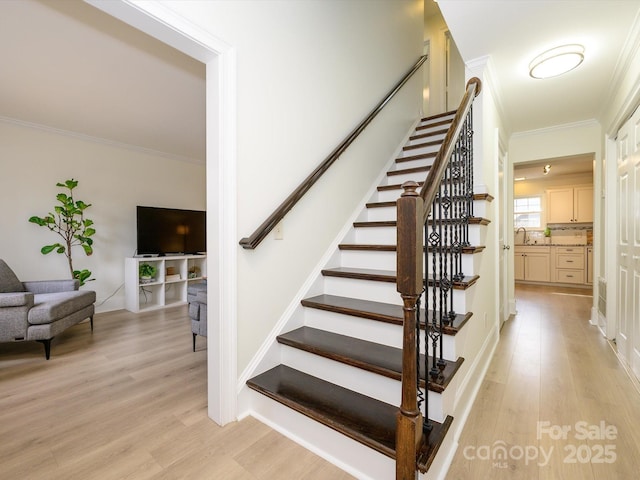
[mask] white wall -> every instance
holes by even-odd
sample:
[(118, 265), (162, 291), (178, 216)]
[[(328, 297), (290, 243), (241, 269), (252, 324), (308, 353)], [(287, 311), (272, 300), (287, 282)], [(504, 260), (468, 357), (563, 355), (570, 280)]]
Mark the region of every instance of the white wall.
[(513, 164), (529, 161), (550, 158), (555, 158), (580, 154), (595, 153), (596, 162), (601, 156), (601, 127), (595, 120), (575, 124), (554, 126), (549, 128), (532, 131), (517, 133), (511, 136), (509, 143), (509, 155)]
[(0, 123), (0, 217), (2, 221), (2, 234), (0, 238), (0, 255), (15, 271), (19, 278), (27, 280), (67, 278), (69, 274), (65, 256), (53, 253), (43, 256), (40, 252), (41, 246), (57, 242), (60, 237), (45, 228), (28, 222), (28, 218), (34, 215), (43, 216), (53, 209), (56, 202), (56, 194), (63, 190), (54, 185), (74, 177), (80, 183), (75, 190), (75, 198), (92, 204), (85, 216), (95, 221), (94, 254), (88, 258), (80, 248), (74, 251), (74, 268), (91, 270), (96, 280), (83, 287), (97, 292), (97, 312), (124, 308), (124, 289), (100, 306), (100, 304), (124, 283), (124, 258), (135, 254), (136, 242), (136, 205), (143, 205), (195, 209), (205, 209), (205, 166), (174, 160), (147, 152), (120, 147), (83, 138), (6, 122)]
[[(303, 2), (277, 1), (211, 2), (164, 2), (172, 9), (230, 45), (235, 50), (237, 66), (237, 211), (238, 239), (248, 236), (370, 110), (421, 55), (423, 6), (421, 1), (368, 1), (334, 2), (311, 0)], [(339, 161), (284, 220), (284, 239), (275, 241), (271, 235), (252, 252), (238, 248), (238, 372), (242, 372), (276, 323), (391, 154), (418, 115), (420, 107), (421, 79), (416, 77), (403, 91), (386, 112), (371, 125), (367, 132)]]
[(428, 109), (423, 112), (427, 115), (437, 114), (446, 111), (445, 91), (446, 59), (446, 33), (448, 29), (442, 15), (431, 15), (424, 18), (424, 41), (428, 41), (430, 46), (429, 53), (429, 98), (426, 104)]

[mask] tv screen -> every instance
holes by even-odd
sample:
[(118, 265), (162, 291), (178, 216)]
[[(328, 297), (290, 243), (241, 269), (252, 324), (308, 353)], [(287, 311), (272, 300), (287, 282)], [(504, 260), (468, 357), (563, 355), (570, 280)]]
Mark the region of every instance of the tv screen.
[(137, 255), (152, 254), (164, 255), (171, 254), (190, 254), (206, 252), (206, 212), (202, 211), (152, 207), (137, 206)]

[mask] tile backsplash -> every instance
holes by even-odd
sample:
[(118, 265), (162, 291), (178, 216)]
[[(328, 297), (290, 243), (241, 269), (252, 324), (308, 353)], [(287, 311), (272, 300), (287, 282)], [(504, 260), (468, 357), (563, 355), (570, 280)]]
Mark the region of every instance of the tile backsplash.
[(551, 243), (561, 245), (571, 244), (574, 245), (587, 245), (587, 230), (559, 230), (557, 231), (552, 231), (551, 238)]
[[(592, 227), (581, 226), (580, 228), (572, 228), (568, 225), (555, 228), (550, 228), (551, 234), (550, 238), (545, 237), (543, 231), (531, 231), (527, 233), (528, 244), (537, 245), (545, 244), (566, 245), (585, 245), (592, 244)], [(522, 229), (514, 238), (516, 243), (522, 243), (523, 239)]]

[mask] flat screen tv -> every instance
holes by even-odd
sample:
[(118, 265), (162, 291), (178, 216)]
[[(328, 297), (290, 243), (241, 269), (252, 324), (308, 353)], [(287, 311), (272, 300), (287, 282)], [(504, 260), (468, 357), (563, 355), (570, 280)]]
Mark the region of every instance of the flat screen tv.
[(196, 254), (206, 252), (206, 211), (200, 211), (141, 206), (137, 206), (137, 255), (144, 255)]

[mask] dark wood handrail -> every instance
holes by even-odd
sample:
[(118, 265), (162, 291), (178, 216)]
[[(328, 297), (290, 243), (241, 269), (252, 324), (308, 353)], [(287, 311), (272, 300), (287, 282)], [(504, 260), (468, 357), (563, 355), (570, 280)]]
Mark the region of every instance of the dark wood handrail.
[(467, 83), (465, 94), (444, 139), (440, 149), (429, 172), (429, 181), (425, 181), (419, 195), (423, 198), (424, 209), (423, 216), (423, 225), (427, 219), (433, 202), (437, 194), (441, 181), (443, 177), (468, 113), (470, 111), (474, 98), (481, 92), (481, 80), (476, 77), (472, 77)]
[(353, 142), (407, 82), (420, 68), (427, 59), (427, 55), (422, 55), (415, 64), (391, 90), (384, 98), (365, 118), (329, 155), (276, 209), (249, 237), (242, 238), (239, 243), (244, 249), (254, 249), (283, 218)]

